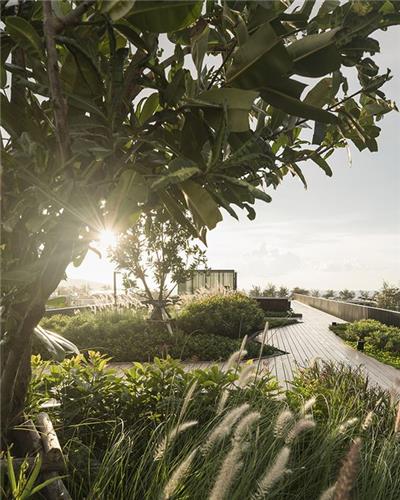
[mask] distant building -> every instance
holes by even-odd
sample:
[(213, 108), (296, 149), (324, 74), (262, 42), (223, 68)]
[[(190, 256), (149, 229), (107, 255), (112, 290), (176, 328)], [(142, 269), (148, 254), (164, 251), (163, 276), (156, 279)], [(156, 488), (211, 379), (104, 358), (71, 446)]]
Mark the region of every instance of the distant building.
[(184, 282), (178, 284), (178, 295), (188, 294), (192, 294), (201, 289), (207, 289), (211, 290), (224, 288), (228, 290), (237, 290), (237, 272), (233, 270), (221, 269), (208, 269), (206, 270), (195, 270), (190, 278)]

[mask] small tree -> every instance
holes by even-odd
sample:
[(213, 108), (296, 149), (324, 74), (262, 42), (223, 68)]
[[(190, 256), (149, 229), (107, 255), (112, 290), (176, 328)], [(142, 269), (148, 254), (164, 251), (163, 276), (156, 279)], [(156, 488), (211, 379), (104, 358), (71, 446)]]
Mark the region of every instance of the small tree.
[(262, 295), (262, 296), (267, 297), (275, 297), (277, 293), (277, 289), (275, 285), (271, 283), (268, 283), (265, 289), (263, 290)]
[(311, 296), (316, 297), (320, 297), (320, 295), (321, 295), (319, 290), (317, 289), (312, 289), (310, 293), (311, 293)]
[(339, 291), (338, 298), (343, 301), (347, 301), (351, 300), (355, 298), (355, 292), (347, 289), (342, 289), (344, 290)]
[(253, 285), (249, 292), (249, 295), (252, 297), (258, 297), (262, 296), (262, 291), (260, 286)]
[(371, 294), (369, 291), (360, 291), (359, 296), (360, 299), (366, 301), (370, 301), (372, 299)]
[(323, 294), (323, 298), (328, 299), (334, 299), (336, 296), (336, 294), (334, 290), (330, 289)]
[(377, 293), (375, 297), (377, 302), (378, 307), (386, 309), (396, 310), (396, 311), (400, 310), (400, 288), (390, 284), (384, 280), (382, 287)]
[(290, 293), (288, 288), (283, 286), (281, 286), (278, 291), (277, 294), (277, 296), (281, 298), (285, 298), (289, 296)]
[(175, 288), (177, 283), (184, 281), (190, 277), (194, 268), (207, 265), (205, 253), (195, 241), (190, 231), (177, 223), (168, 219), (165, 214), (157, 214), (153, 213), (147, 216), (141, 216), (137, 223), (121, 236), (116, 247), (110, 250), (110, 256), (120, 269), (125, 271), (124, 281), (129, 287), (138, 288), (138, 283), (142, 285), (142, 292), (154, 307), (155, 313), (153, 317), (160, 318), (164, 303)]

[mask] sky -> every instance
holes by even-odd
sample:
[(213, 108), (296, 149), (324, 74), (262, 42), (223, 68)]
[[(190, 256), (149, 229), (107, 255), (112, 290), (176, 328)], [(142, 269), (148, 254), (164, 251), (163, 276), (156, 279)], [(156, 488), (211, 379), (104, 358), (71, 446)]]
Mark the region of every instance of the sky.
[[(313, 163), (303, 163), (308, 186), (306, 191), (300, 180), (288, 176), (276, 191), (268, 191), (273, 198), (271, 203), (258, 202), (255, 206), (257, 218), (250, 222), (243, 213), (237, 221), (224, 213), (224, 219), (208, 236), (208, 266), (213, 269), (235, 269), (238, 273), (238, 288), (247, 290), (253, 285), (263, 286), (270, 282), (291, 288), (298, 286), (323, 290), (344, 288), (373, 290), (379, 288), (384, 280), (400, 285), (400, 164), (399, 160), (400, 114), (392, 111), (378, 125), (383, 129), (378, 140), (379, 151), (375, 153), (365, 151), (361, 153), (351, 147), (351, 165), (346, 150), (337, 151), (330, 159), (334, 177), (329, 178)], [(374, 56), (383, 73), (387, 67), (392, 69), (393, 79), (384, 86), (385, 94), (400, 106), (400, 31), (397, 27), (372, 35), (381, 43), (381, 54)], [(90, 253), (79, 268), (68, 267), (68, 277), (111, 283), (114, 266), (104, 258), (100, 259), (94, 253)]]

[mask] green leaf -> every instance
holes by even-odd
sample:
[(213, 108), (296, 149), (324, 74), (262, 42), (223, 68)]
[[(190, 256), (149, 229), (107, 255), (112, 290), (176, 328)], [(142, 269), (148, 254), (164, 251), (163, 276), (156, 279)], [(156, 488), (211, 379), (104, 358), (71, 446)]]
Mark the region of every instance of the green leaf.
[[(244, 132), (249, 130), (249, 113), (254, 100), (258, 97), (259, 93), (257, 92), (233, 88), (215, 88), (199, 95), (198, 99), (189, 101), (193, 105), (206, 106), (226, 107), (228, 114), (228, 127), (231, 132)], [(213, 119), (213, 125), (215, 125), (215, 119)]]
[(303, 102), (312, 106), (320, 108), (325, 105), (330, 103), (332, 99), (332, 93), (333, 87), (332, 78), (328, 77), (321, 80), (312, 88), (306, 96)]
[(200, 16), (203, 3), (202, 1), (184, 0), (145, 1), (141, 0), (135, 2), (134, 8), (132, 14), (129, 18), (129, 22), (143, 31), (147, 31), (155, 33), (168, 33), (180, 30), (191, 24)]
[(210, 30), (207, 25), (204, 30), (200, 33), (195, 36), (192, 40), (192, 45), (191, 52), (194, 63), (197, 70), (198, 75), (202, 74), (201, 73), (204, 58), (206, 54), (208, 46), (208, 39)]
[(270, 83), (277, 82), (282, 79), (282, 76), (288, 74), (292, 67), (292, 61), (282, 41), (277, 35), (269, 22), (259, 27), (255, 33), (251, 35), (246, 43), (245, 43), (234, 52), (232, 63), (227, 72), (227, 83), (244, 89), (255, 90), (266, 86)]
[(293, 59), (294, 63), (293, 69), (295, 73), (303, 76), (314, 77), (320, 77), (339, 69), (341, 65), (341, 56), (339, 51), (336, 46), (335, 40), (335, 36), (338, 31), (337, 28), (322, 33), (309, 35), (302, 38), (294, 42), (286, 48)]
[(44, 55), (41, 38), (32, 25), (22, 17), (11, 16), (4, 19), (7, 31), (16, 43), (21, 46), (29, 57), (42, 59)]
[(315, 154), (311, 156), (311, 159), (324, 171), (327, 176), (331, 177), (333, 173), (329, 165), (319, 154), (315, 153)]
[(140, 112), (139, 119), (140, 124), (143, 125), (147, 120), (153, 116), (157, 109), (159, 105), (159, 95), (157, 92), (152, 94), (146, 99)]
[(193, 215), (199, 222), (201, 226), (205, 226), (212, 230), (222, 219), (221, 214), (217, 204), (210, 194), (208, 193), (206, 189), (193, 181), (187, 180), (182, 184), (181, 189), (184, 194), (188, 208), (190, 209)]
[(147, 52), (148, 50), (147, 44), (145, 42), (139, 35), (136, 30), (134, 26), (124, 19), (122, 19), (112, 25), (121, 33), (132, 43), (138, 48), (140, 48)]
[(103, 86), (103, 82), (102, 77), (96, 65), (84, 48), (75, 40), (68, 37), (58, 36), (56, 40), (66, 46), (70, 52), (65, 59), (61, 71), (60, 75), (67, 92), (75, 93), (80, 96), (89, 97), (95, 97), (102, 94)]
[(261, 91), (261, 97), (267, 102), (273, 106), (284, 111), (292, 116), (296, 116), (317, 121), (324, 123), (338, 123), (338, 118), (334, 114), (319, 108), (310, 105), (276, 90), (270, 88)]
[(157, 191), (164, 188), (174, 184), (181, 183), (189, 179), (195, 175), (201, 173), (200, 169), (196, 167), (186, 167), (175, 171), (168, 174), (155, 181), (151, 184), (150, 189)]
[(108, 219), (107, 223), (111, 228), (118, 224), (118, 229), (122, 230), (135, 222), (140, 214), (141, 210), (141, 205), (147, 201), (148, 197), (148, 187), (144, 178), (139, 173), (132, 169), (126, 169), (120, 176), (117, 185), (111, 193), (107, 201)]
[(116, 21), (128, 14), (132, 10), (135, 2), (131, 0), (108, 0), (102, 3), (101, 12), (107, 13), (113, 21)]

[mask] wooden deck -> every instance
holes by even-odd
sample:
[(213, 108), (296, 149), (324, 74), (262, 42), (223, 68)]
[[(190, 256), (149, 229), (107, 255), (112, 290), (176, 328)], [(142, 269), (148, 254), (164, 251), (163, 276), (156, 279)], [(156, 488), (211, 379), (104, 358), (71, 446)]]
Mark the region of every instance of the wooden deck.
[(312, 360), (318, 359), (340, 363), (341, 362), (354, 367), (362, 366), (362, 369), (368, 377), (371, 384), (376, 384), (386, 389), (394, 389), (400, 381), (400, 371), (359, 352), (345, 344), (339, 337), (329, 330), (329, 326), (332, 322), (343, 323), (340, 319), (296, 301), (292, 301), (292, 306), (295, 312), (303, 314), (303, 322), (285, 327), (271, 330), (268, 336), (267, 343), (272, 345), (287, 353), (283, 355), (263, 361), (264, 365), (276, 376), (283, 386), (288, 387), (293, 379), (297, 366), (304, 367), (309, 365)]

